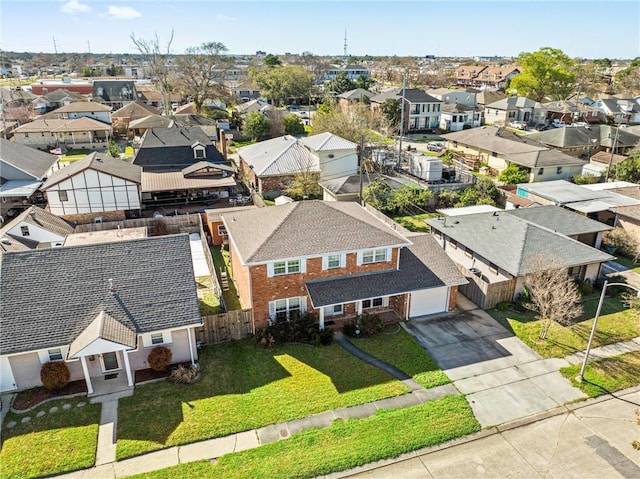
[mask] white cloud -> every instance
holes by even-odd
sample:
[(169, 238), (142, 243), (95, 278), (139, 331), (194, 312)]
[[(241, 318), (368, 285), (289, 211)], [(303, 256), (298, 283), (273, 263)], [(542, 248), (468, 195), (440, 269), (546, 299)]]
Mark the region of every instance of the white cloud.
[(114, 19), (125, 20), (129, 20), (141, 17), (142, 15), (141, 13), (132, 7), (125, 6), (121, 7), (112, 5), (108, 7), (108, 16)]
[(237, 20), (237, 18), (229, 16), (227, 16), (223, 14), (217, 14), (216, 17), (217, 20), (222, 21), (227, 21), (232, 22)]
[(61, 6), (60, 10), (64, 13), (70, 14), (83, 13), (87, 13), (91, 11), (91, 7), (88, 5), (80, 3), (78, 0), (71, 0)]

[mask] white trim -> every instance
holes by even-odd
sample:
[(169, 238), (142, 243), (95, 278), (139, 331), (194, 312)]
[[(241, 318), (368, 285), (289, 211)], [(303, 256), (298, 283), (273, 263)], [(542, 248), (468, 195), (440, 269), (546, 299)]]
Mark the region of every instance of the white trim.
[(193, 346), (193, 341), (191, 335), (191, 329), (188, 328), (187, 331), (188, 338), (189, 348), (191, 363), (193, 365), (195, 365), (195, 356)]
[(128, 386), (134, 386), (134, 381), (128, 356), (128, 352), (126, 351), (122, 351), (125, 368), (126, 373), (127, 377)]
[(81, 355), (80, 359), (84, 376), (87, 387), (87, 391), (89, 395), (93, 393), (93, 388), (88, 369), (86, 362), (86, 357)]
[[(107, 374), (115, 371), (119, 371), (122, 370), (122, 366), (118, 357), (118, 351), (109, 351), (100, 354), (99, 357), (100, 364), (102, 373)], [(113, 369), (106, 369), (104, 362), (103, 355), (105, 354), (114, 354), (115, 356), (118, 367)]]
[[(43, 364), (54, 361), (65, 361), (67, 357), (69, 346), (56, 346), (40, 350), (37, 351), (39, 358), (41, 364)], [(53, 351), (59, 348), (61, 355), (61, 359), (51, 359), (48, 351)]]
[[(322, 256), (322, 270), (329, 270), (343, 268), (346, 266), (346, 253), (330, 253)], [(339, 260), (339, 265), (334, 267), (329, 267), (329, 257), (333, 257), (338, 256)]]
[[(170, 330), (162, 330), (143, 334), (141, 336), (144, 349), (145, 348), (153, 347), (161, 345), (172, 344), (172, 334)], [(161, 334), (163, 339), (162, 342), (154, 343), (152, 341), (152, 335), (156, 335)]]

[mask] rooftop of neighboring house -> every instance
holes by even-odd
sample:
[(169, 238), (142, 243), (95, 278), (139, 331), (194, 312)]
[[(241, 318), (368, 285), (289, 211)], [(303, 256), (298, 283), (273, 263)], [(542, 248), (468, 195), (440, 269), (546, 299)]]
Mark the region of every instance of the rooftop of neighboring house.
[(497, 81), (501, 81), (510, 74), (520, 70), (514, 65), (503, 65), (505, 66), (492, 67), (488, 67), (482, 70), (479, 75), (480, 79), (486, 81), (487, 79)]
[(143, 118), (150, 115), (159, 115), (160, 111), (156, 108), (152, 106), (137, 101), (129, 103), (121, 108), (112, 113), (112, 118), (128, 118), (132, 120)]
[(531, 108), (540, 109), (544, 108), (541, 103), (530, 99), (525, 97), (507, 97), (486, 105), (484, 107), (499, 110), (514, 110), (520, 108)]
[[(447, 218), (429, 219), (425, 220), (431, 227), (457, 242), (459, 247), (463, 246), (516, 277), (535, 271), (541, 258), (556, 258), (564, 267), (569, 267), (612, 260), (613, 257), (561, 234), (505, 211), (501, 212), (472, 214)], [(528, 208), (521, 211), (527, 211), (534, 208)]]
[[(0, 229), (0, 237), (8, 236), (15, 240), (21, 241), (23, 237), (16, 237), (7, 233), (20, 223), (24, 223), (41, 228), (58, 236), (64, 237), (69, 234), (73, 233), (74, 229), (74, 225), (55, 215), (54, 215), (43, 209), (33, 205), (5, 224)], [(34, 247), (38, 247), (36, 241)]]
[(93, 96), (102, 98), (105, 101), (110, 102), (135, 101), (137, 98), (133, 80), (95, 80), (93, 83)]
[(315, 152), (323, 151), (344, 150), (355, 150), (358, 146), (354, 143), (329, 132), (326, 132), (318, 134), (300, 138), (300, 140), (306, 147)]
[(237, 149), (237, 153), (242, 160), (252, 169), (257, 176), (272, 176), (292, 174), (307, 171), (319, 171), (319, 164), (312, 156), (309, 149), (304, 146), (299, 139), (290, 135), (275, 138), (243, 147)]
[[(407, 102), (412, 103), (442, 103), (442, 101), (428, 94), (422, 90), (414, 88), (406, 88), (404, 91), (404, 97)], [(396, 88), (389, 91), (375, 95), (370, 100), (377, 103), (381, 103), (390, 98), (401, 99), (403, 95), (403, 91), (402, 88)]]
[(458, 103), (445, 103), (442, 108), (442, 112), (447, 113), (464, 113), (473, 111), (477, 111), (477, 108), (472, 107), (468, 106)]
[(63, 246), (66, 247), (71, 246), (117, 242), (148, 237), (147, 227), (143, 226), (144, 227), (122, 228), (99, 231), (91, 231), (68, 234), (65, 239)]
[(264, 109), (273, 109), (274, 107), (267, 102), (259, 99), (254, 99), (256, 100), (251, 100), (247, 102), (241, 103), (235, 106), (235, 110), (240, 114), (244, 114), (255, 111), (264, 111)]
[(245, 264), (254, 264), (282, 259), (359, 250), (367, 248), (377, 248), (410, 245), (409, 241), (355, 202), (325, 202), (317, 200), (308, 200), (255, 210), (243, 211), (228, 214), (222, 213), (222, 217), (230, 237)]
[(138, 334), (199, 324), (201, 321), (188, 234), (146, 238), (117, 242), (4, 253), (0, 266), (0, 289), (12, 293), (0, 295), (0, 321), (3, 333), (0, 337), (0, 354), (4, 355), (70, 345), (98, 316), (106, 314), (119, 324)]
[(478, 128), (474, 128), (441, 135), (451, 142), (459, 142), (468, 146), (482, 149), (502, 154), (510, 154), (545, 150), (549, 148), (525, 135), (519, 135), (502, 127), (494, 126), (485, 126)]
[[(13, 131), (19, 133), (60, 132), (93, 131), (110, 131), (111, 125), (99, 121), (88, 117), (83, 117), (72, 119), (50, 119), (40, 118), (17, 128)], [(47, 143), (47, 140), (42, 141)]]
[(70, 113), (93, 112), (107, 112), (112, 110), (112, 107), (110, 106), (95, 102), (89, 101), (82, 101), (78, 102), (73, 102), (69, 104), (56, 109), (48, 114)]
[(337, 97), (339, 98), (351, 101), (360, 101), (363, 97), (372, 98), (376, 94), (369, 91), (361, 88), (357, 88), (352, 90), (344, 92)]
[(507, 96), (503, 91), (497, 90), (486, 89), (482, 90), (469, 89), (465, 90), (470, 93), (475, 93), (476, 103), (480, 105), (487, 105), (496, 102), (505, 98), (507, 98)]
[(129, 129), (156, 128), (165, 128), (169, 126), (172, 122), (172, 118), (158, 114), (151, 114), (144, 117), (138, 118), (129, 122)]
[(389, 187), (393, 190), (401, 189), (404, 184), (396, 179), (388, 176), (377, 173), (368, 173), (361, 176), (359, 175), (345, 176), (320, 182), (320, 186), (335, 195), (350, 195), (359, 193), (362, 179), (362, 187), (365, 188), (372, 182), (381, 177)]
[[(4, 139), (0, 139), (0, 164), (7, 164), (25, 173), (35, 179), (39, 180), (45, 177), (48, 172), (57, 161), (58, 157), (49, 153), (43, 152), (31, 147)], [(0, 168), (0, 177), (7, 180), (14, 179), (10, 177), (9, 168)]]
[(65, 89), (58, 89), (43, 95), (42, 96), (44, 99), (50, 102), (59, 102), (67, 98), (70, 98), (74, 101), (86, 101), (86, 98), (82, 95), (78, 93), (69, 91)]
[(527, 137), (556, 148), (565, 148), (575, 146), (598, 146), (611, 148), (615, 142), (616, 147), (630, 147), (640, 143), (640, 137), (629, 131), (625, 128), (620, 128), (597, 124), (599, 125), (579, 126), (571, 126), (559, 128), (554, 128), (544, 131), (529, 134)]
[(516, 153), (512, 153), (507, 156), (508, 161), (512, 162), (524, 167), (531, 168), (551, 167), (574, 166), (587, 165), (588, 161), (572, 156), (566, 154), (554, 149), (546, 149)]
[(573, 236), (582, 234), (607, 231), (613, 229), (609, 225), (599, 222), (557, 206), (551, 205), (526, 208), (522, 208), (507, 210), (504, 212), (518, 217), (530, 222), (567, 236)]
[(141, 183), (142, 168), (138, 166), (122, 160), (113, 158), (108, 155), (96, 152), (92, 152), (83, 158), (73, 162), (67, 166), (52, 173), (41, 189), (45, 191), (57, 184), (86, 170), (92, 170), (139, 184)]

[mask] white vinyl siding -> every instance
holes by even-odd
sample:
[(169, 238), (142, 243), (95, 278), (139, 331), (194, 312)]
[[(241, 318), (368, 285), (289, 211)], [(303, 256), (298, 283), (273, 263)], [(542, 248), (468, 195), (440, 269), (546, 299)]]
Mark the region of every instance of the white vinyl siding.
[(267, 269), (268, 276), (270, 277), (289, 274), (305, 273), (306, 263), (304, 259), (293, 259), (291, 260), (276, 261), (268, 264)]
[(159, 332), (144, 334), (142, 336), (143, 347), (150, 347), (162, 344), (168, 344), (172, 343), (172, 336), (171, 331), (163, 331)]

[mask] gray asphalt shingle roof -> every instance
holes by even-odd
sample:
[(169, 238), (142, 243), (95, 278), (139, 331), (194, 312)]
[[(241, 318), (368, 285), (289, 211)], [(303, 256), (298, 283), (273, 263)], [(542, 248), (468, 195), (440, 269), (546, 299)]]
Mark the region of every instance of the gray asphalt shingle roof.
[(444, 286), (462, 285), (468, 282), (431, 235), (424, 234), (411, 237), (413, 245), (401, 249), (399, 269), (377, 273), (345, 276), (332, 279), (313, 281), (307, 281), (306, 286), (314, 308), (371, 298), (415, 291)]
[(61, 218), (43, 209), (34, 205), (25, 210), (19, 215), (3, 226), (0, 230), (0, 235), (4, 234), (20, 222), (25, 222), (34, 226), (38, 226), (59, 236), (63, 237), (69, 234), (73, 233), (74, 229), (73, 225)]
[(504, 212), (510, 214), (530, 222), (544, 227), (556, 232), (569, 236), (612, 230), (612, 227), (598, 221), (593, 220), (587, 217), (557, 206), (549, 205), (545, 206), (513, 209)]
[(325, 202), (317, 200), (309, 200), (256, 210), (242, 211), (227, 214), (221, 214), (231, 241), (235, 244), (244, 263), (258, 263), (304, 256), (311, 256), (370, 248), (409, 245), (409, 241), (356, 203), (350, 202)]
[[(201, 323), (188, 234), (140, 239), (113, 243), (84, 245), (19, 252), (4, 252), (0, 268), (0, 354), (4, 355), (61, 346), (71, 344), (102, 311), (138, 334)], [(111, 279), (114, 291), (108, 290)]]
[(535, 259), (544, 256), (556, 257), (560, 263), (568, 267), (607, 261), (614, 258), (609, 255), (563, 235), (529, 222), (513, 214), (493, 212), (458, 216), (454, 218), (425, 220), (433, 229), (440, 232), (516, 277), (530, 273)]
[(549, 148), (540, 143), (523, 135), (518, 135), (503, 128), (495, 126), (484, 126), (482, 127), (469, 129), (443, 135), (447, 140), (454, 142), (458, 142), (468, 146), (498, 153), (503, 155), (545, 150)]
[(121, 323), (102, 310), (98, 315), (89, 325), (71, 344), (68, 353), (67, 357), (71, 358), (83, 349), (88, 346), (97, 339), (102, 339), (126, 346), (132, 349), (136, 349), (137, 337), (135, 331)]
[[(43, 152), (31, 147), (4, 139), (0, 139), (0, 164), (5, 163), (21, 170), (36, 179), (42, 179), (56, 162), (58, 160), (57, 156)], [(0, 177), (8, 179), (13, 179), (5, 177), (8, 170), (0, 168)]]
[(69, 165), (54, 172), (40, 189), (46, 190), (52, 186), (61, 182), (85, 170), (89, 169), (104, 173), (108, 175), (131, 181), (138, 184), (141, 184), (142, 168), (138, 166), (122, 160), (113, 158), (107, 155), (96, 152), (93, 152), (83, 158), (70, 164)]

